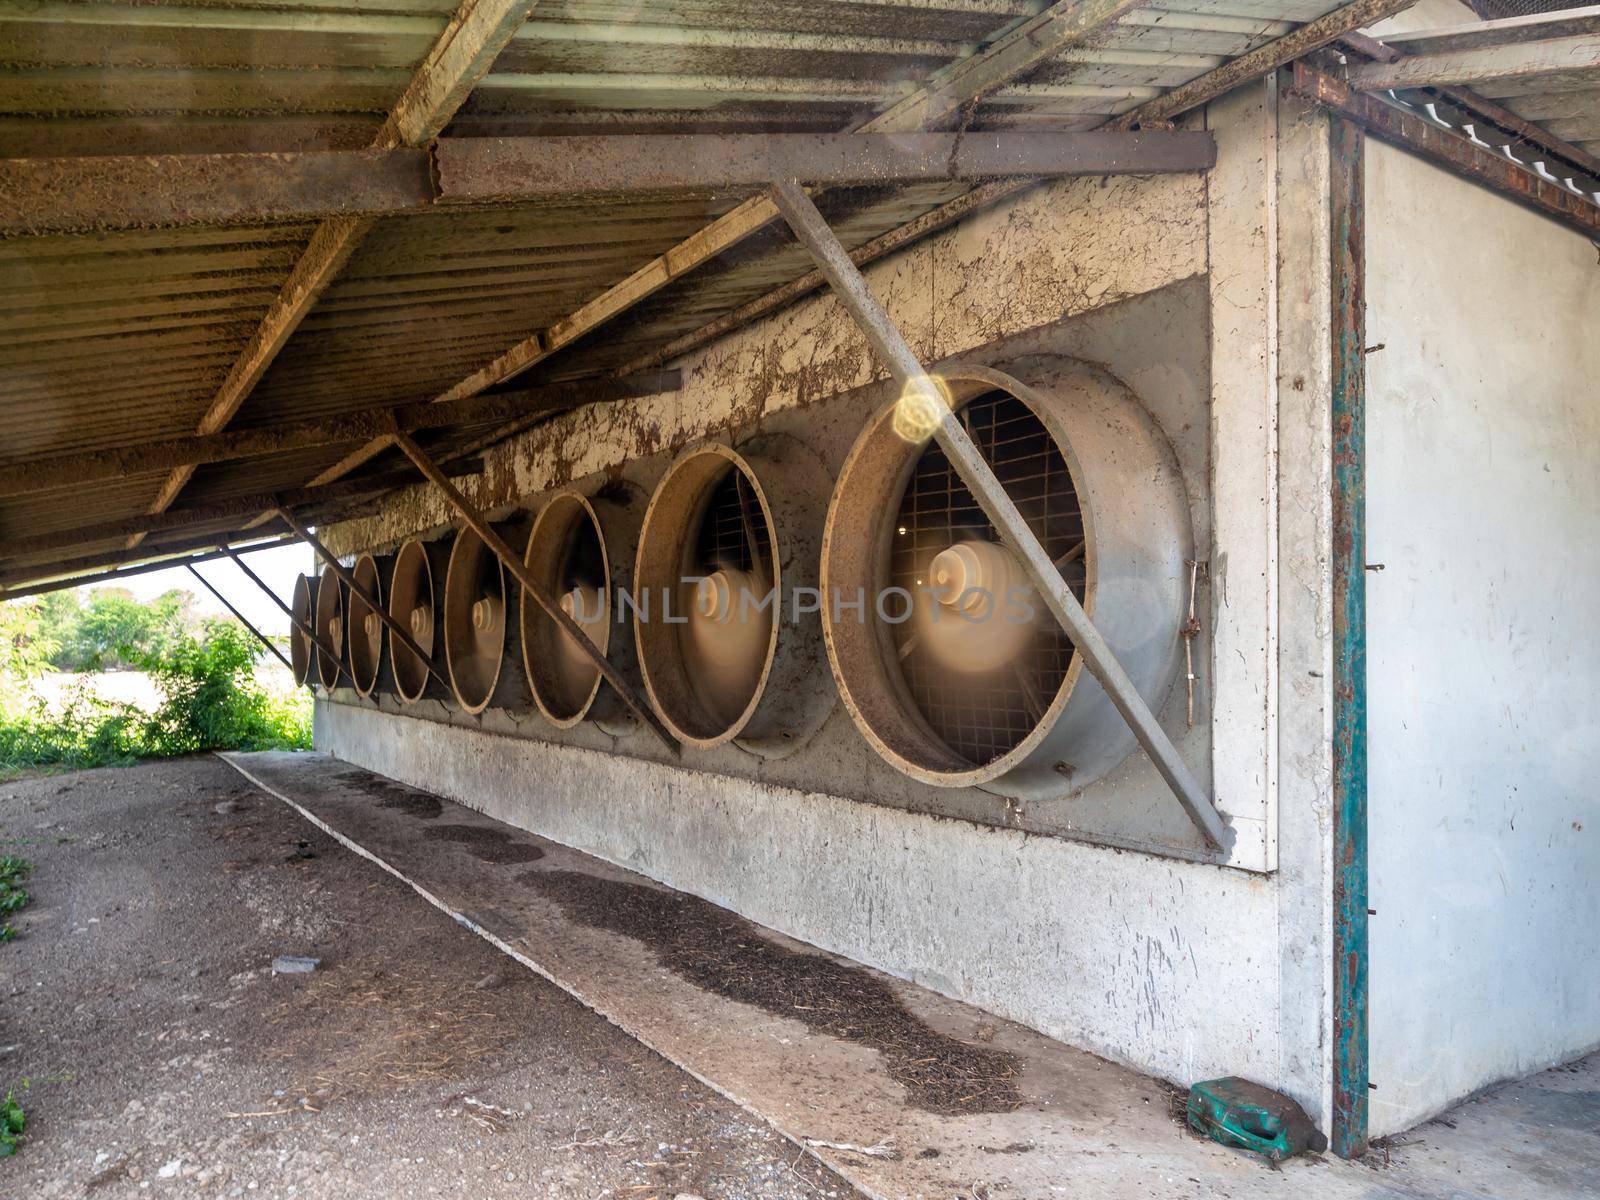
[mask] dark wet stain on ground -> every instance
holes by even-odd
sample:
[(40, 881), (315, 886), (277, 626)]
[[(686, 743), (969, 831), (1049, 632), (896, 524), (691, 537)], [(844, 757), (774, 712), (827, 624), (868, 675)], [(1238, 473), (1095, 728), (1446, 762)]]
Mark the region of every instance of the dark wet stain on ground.
[(751, 922), (701, 899), (573, 871), (526, 872), (518, 881), (560, 905), (569, 918), (638, 940), (652, 950), (661, 965), (699, 987), (778, 1015), (797, 1019), (813, 1030), (879, 1050), (890, 1077), (905, 1088), (909, 1102), (926, 1111), (950, 1115), (1013, 1111), (1022, 1103), (1016, 1084), (1020, 1061), (1008, 1052), (972, 1046), (933, 1029), (908, 1011), (885, 982), (864, 969), (786, 948), (762, 936)]
[(327, 772), (327, 782), (355, 789), (377, 800), (380, 808), (398, 810), (411, 817), (428, 820), (437, 819), (442, 813), (442, 801), (436, 795), (357, 768), (336, 769)]
[(427, 838), (462, 844), (470, 854), (482, 861), (494, 864), (516, 864), (536, 861), (544, 856), (544, 850), (538, 846), (514, 842), (506, 832), (488, 827), (468, 825), (431, 826), (424, 834)]

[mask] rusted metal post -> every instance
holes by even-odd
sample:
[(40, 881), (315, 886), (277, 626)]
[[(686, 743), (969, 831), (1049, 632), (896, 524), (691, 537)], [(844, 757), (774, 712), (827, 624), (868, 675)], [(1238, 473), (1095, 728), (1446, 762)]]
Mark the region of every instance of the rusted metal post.
[(1208, 844), (1214, 849), (1224, 849), (1232, 833), (1085, 611), (945, 399), (821, 215), (797, 181), (783, 180), (774, 183), (774, 201), (903, 391), (901, 401), (910, 422), (927, 427), (1006, 544), (1014, 552), (1045, 603)]
[(193, 564), (188, 564), (187, 569), (204, 587), (270, 651), (277, 657), (282, 664), (292, 672), (293, 669), (289, 661), (277, 647), (264, 635), (236, 608), (227, 600), (225, 596), (202, 575)]
[(407, 433), (397, 430), (393, 434), (397, 446), (441, 491), (466, 524), (500, 560), (504, 568), (518, 580), (525, 592), (590, 659), (630, 710), (644, 722), (667, 748), (676, 753), (681, 747), (633, 686), (594, 644), (576, 621), (540, 587), (523, 560), (470, 504), (440, 468)]
[(1333, 1151), (1346, 1159), (1361, 1155), (1367, 1147), (1369, 1072), (1368, 1037), (1368, 850), (1365, 515), (1364, 133), (1356, 124), (1337, 118), (1330, 122), (1330, 184), (1332, 323), (1332, 416), (1333, 662), (1332, 666), (1333, 870), (1333, 1078), (1331, 1140)]
[(224, 546), (223, 551), (258, 588), (271, 598), (298, 631), (305, 636), (325, 655), (337, 662), (340, 658), (338, 651), (322, 638), (313, 625), (309, 625), (296, 616), (291, 607), (283, 602), (271, 588), (245, 564), (242, 558), (233, 552), (231, 548)]
[[(353, 595), (360, 597), (399, 640), (404, 647), (417, 657), (434, 677), (448, 688), (450, 683), (433, 664), (430, 657), (414, 640), (408, 630), (362, 587), (351, 572), (288, 510), (280, 507), (274, 510), (274, 515), (285, 522), (299, 538), (311, 546), (317, 555)], [(342, 661), (336, 655), (334, 661)]]

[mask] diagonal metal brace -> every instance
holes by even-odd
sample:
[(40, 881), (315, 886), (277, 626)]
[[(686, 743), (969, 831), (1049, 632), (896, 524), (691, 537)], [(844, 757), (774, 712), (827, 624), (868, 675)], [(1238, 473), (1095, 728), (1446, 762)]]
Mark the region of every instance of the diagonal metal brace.
[(251, 633), (292, 673), (292, 665), (275, 644), (263, 634), (208, 580), (192, 564), (185, 564), (189, 572)]
[(309, 639), (316, 648), (333, 661), (338, 662), (341, 656), (331, 644), (324, 640), (314, 627), (298, 617), (289, 605), (285, 604), (266, 582), (260, 578), (230, 546), (224, 545), (219, 548), (233, 561), (240, 571), (276, 604), (285, 615), (293, 627)]
[[(300, 539), (310, 545), (316, 554), (354, 596), (361, 598), (369, 608), (390, 630), (392, 635), (400, 640), (402, 645), (423, 663), (428, 671), (448, 689), (450, 683), (432, 662), (430, 657), (416, 642), (408, 630), (372, 595), (368, 593), (350, 571), (287, 509), (280, 506), (273, 513), (292, 529)], [(342, 658), (336, 656), (335, 660), (343, 666)]]
[(1231, 831), (1158, 722), (1156, 718), (972, 440), (819, 211), (796, 180), (788, 179), (773, 183), (772, 200), (903, 391), (903, 402), (924, 404), (933, 436), (1010, 550), (1015, 553), (1046, 604), (1207, 843), (1214, 849), (1224, 849), (1232, 840)]
[(524, 561), (471, 505), (440, 468), (408, 434), (397, 427), (392, 434), (395, 444), (444, 495), (447, 501), (522, 587), (526, 597), (532, 599), (593, 663), (602, 676), (624, 702), (671, 752), (678, 754), (681, 748), (662, 722), (633, 686), (598, 648), (574, 619), (539, 585)]

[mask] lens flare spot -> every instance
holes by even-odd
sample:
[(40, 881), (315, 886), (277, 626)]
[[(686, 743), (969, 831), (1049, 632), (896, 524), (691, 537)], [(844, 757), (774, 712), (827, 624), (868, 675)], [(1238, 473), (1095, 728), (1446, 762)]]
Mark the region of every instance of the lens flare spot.
[(951, 397), (945, 382), (937, 376), (923, 375), (909, 382), (902, 391), (894, 409), (893, 429), (904, 441), (920, 444), (930, 438), (952, 407)]

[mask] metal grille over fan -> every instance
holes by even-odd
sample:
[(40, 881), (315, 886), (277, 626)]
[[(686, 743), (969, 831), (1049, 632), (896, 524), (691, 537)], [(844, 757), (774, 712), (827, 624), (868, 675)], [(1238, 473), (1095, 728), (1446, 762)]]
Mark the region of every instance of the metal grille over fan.
[[(632, 623), (618, 620), (616, 596), (626, 585), (631, 556), (645, 508), (644, 496), (633, 486), (620, 482), (609, 485), (591, 500), (576, 490), (566, 489), (552, 495), (534, 523), (524, 560), (536, 579), (584, 629), (592, 642), (619, 670), (631, 675), (636, 664)], [(543, 715), (558, 727), (568, 728), (587, 718), (615, 736), (631, 731), (639, 722), (612, 689), (604, 684), (594, 660), (523, 594), (520, 613), (524, 662), (533, 699)]]
[[(331, 567), (324, 567), (316, 590), (315, 621), (314, 627), (321, 642), (342, 656), (345, 654), (346, 610), (344, 600), (344, 588)], [(340, 658), (336, 658), (319, 646), (316, 655), (316, 672), (318, 680), (328, 692), (337, 686), (343, 666)]]
[(686, 744), (707, 749), (731, 740), (756, 753), (775, 757), (797, 748), (819, 727), (833, 703), (814, 683), (822, 658), (820, 627), (814, 608), (794, 621), (796, 589), (815, 589), (814, 561), (820, 533), (817, 498), (827, 493), (827, 474), (814, 453), (794, 439), (772, 435), (749, 442), (738, 452), (715, 443), (690, 451), (674, 463), (656, 489), (641, 529), (636, 569), (634, 630), (646, 691), (661, 720)]
[[(864, 592), (880, 599), (863, 614), (828, 612), (825, 623), (830, 660), (840, 691), (860, 730), (883, 757), (914, 778), (945, 786), (981, 786), (1012, 796), (1047, 796), (1082, 787), (1115, 766), (1135, 747), (1132, 735), (1081, 661), (936, 443), (908, 443), (894, 428), (892, 405), (877, 415), (851, 451), (834, 494), (823, 551), (822, 582), (829, 594)], [(1178, 674), (1186, 560), (1193, 555), (1188, 500), (1170, 447), (1134, 396), (1111, 376), (1070, 360), (1044, 359), (1017, 365), (1030, 382), (987, 368), (966, 368), (947, 379), (953, 404), (967, 431), (1147, 700), (1158, 710)]]
[[(443, 620), (443, 635), (448, 673), (457, 702), (469, 713), (478, 714), (489, 708), (520, 709), (528, 706), (529, 698), (520, 649), (520, 624), (511, 603), (507, 575), (498, 558), (471, 529), (463, 527), (454, 541), (446, 571)], [(525, 544), (527, 533), (526, 523), (502, 523), (496, 530), (509, 545)]]
[[(315, 651), (311, 638), (297, 624), (291, 629), (290, 642), (292, 676), (296, 686), (307, 686), (314, 680), (313, 655)], [(310, 628), (315, 628), (317, 578), (301, 574), (296, 577), (292, 593), (291, 610), (296, 621)]]
[[(443, 586), (450, 543), (443, 540), (428, 542), (412, 539), (404, 544), (395, 559), (387, 602), (390, 615), (404, 627), (419, 647), (431, 657), (435, 657), (443, 610)], [(396, 693), (404, 704), (413, 704), (425, 698), (446, 699), (448, 692), (423, 660), (396, 638), (391, 630), (388, 636), (390, 661)]]

